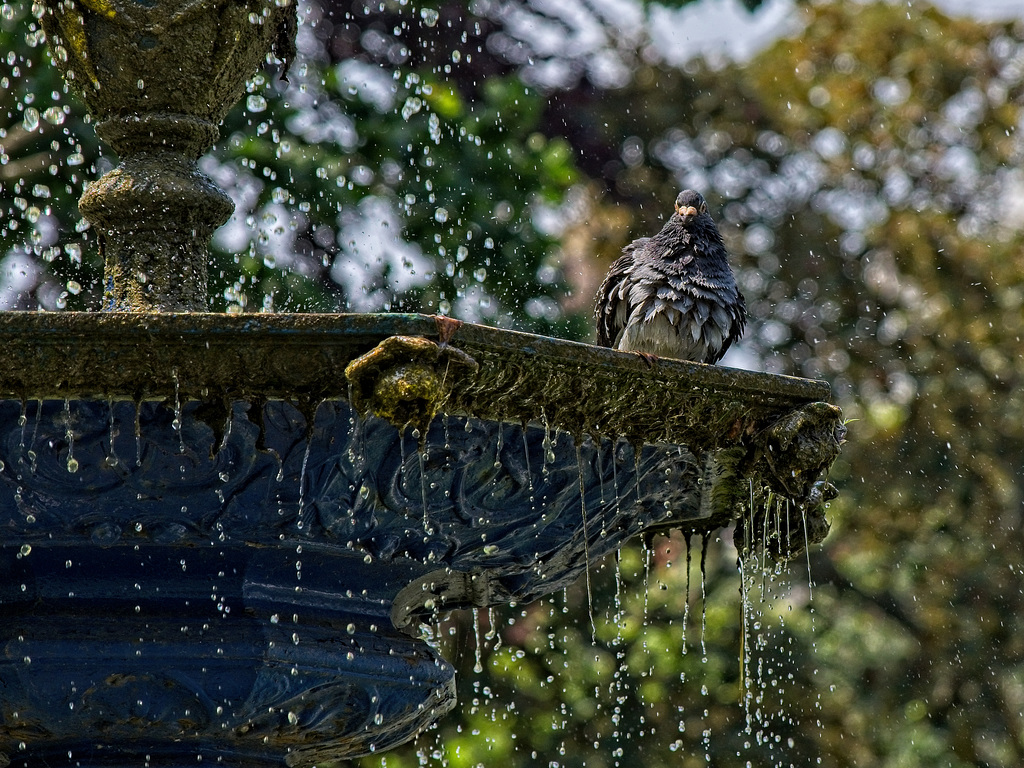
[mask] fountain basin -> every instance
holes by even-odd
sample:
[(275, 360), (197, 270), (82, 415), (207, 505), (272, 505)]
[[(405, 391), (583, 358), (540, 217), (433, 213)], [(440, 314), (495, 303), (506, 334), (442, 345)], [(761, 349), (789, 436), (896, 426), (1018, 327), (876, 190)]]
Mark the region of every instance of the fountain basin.
[[(811, 521), (812, 541), (822, 537), (823, 474), (837, 454), (843, 426), (824, 383), (672, 361), (649, 365), (636, 356), (569, 342), (417, 315), (0, 314), (0, 571), (0, 691), (0, 764), (113, 765), (148, 758), (149, 764), (320, 765), (386, 749), (406, 740), (454, 706), (453, 669), (419, 636), (418, 625), (449, 609), (528, 601), (563, 587), (634, 534), (677, 528), (702, 535), (734, 522), (756, 521), (767, 498), (784, 496)], [(807, 543), (780, 540), (776, 529), (772, 553), (787, 555)], [(764, 523), (745, 526), (767, 541), (772, 534)]]

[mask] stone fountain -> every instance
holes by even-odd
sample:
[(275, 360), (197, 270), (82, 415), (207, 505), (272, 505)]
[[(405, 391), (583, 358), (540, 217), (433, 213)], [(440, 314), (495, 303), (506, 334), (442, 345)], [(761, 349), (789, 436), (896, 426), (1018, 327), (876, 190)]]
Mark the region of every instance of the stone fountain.
[(218, 124), (269, 51), (289, 59), (295, 12), (289, 0), (46, 0), (43, 21), (54, 60), (95, 117), (99, 134), (119, 152), (121, 164), (85, 191), (80, 208), (99, 231), (106, 266), (105, 313), (0, 314), (0, 613), (0, 766), (215, 765), (319, 766), (396, 746), (454, 706), (453, 669), (420, 637), (419, 624), (452, 609), (528, 601), (566, 586), (633, 535), (673, 529), (703, 534), (734, 523), (738, 540), (788, 558), (826, 535), (824, 505), (833, 491), (822, 477), (838, 453), (844, 427), (823, 383), (673, 361), (649, 365), (633, 356), (580, 344), (417, 315), (222, 315), (205, 313), (207, 237), (231, 212), (230, 202), (196, 167), (196, 159), (216, 140)]

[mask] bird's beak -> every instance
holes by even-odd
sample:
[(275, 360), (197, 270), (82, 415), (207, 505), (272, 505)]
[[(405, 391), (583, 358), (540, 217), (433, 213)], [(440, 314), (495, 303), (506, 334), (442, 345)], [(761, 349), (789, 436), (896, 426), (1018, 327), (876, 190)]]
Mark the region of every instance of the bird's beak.
[(675, 207), (676, 212), (687, 222), (695, 218), (699, 214), (696, 208), (692, 206), (683, 207), (676, 204)]

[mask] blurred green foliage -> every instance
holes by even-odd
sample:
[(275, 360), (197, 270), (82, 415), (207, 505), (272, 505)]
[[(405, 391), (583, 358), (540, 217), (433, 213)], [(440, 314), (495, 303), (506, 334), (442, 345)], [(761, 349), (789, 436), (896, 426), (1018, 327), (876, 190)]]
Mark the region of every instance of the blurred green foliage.
[[(742, 585), (729, 535), (708, 542), (703, 580), (698, 540), (687, 568), (686, 542), (677, 537), (624, 548), (620, 561), (594, 564), (592, 609), (582, 584), (537, 605), (504, 609), (444, 619), (437, 642), (459, 668), (460, 706), (415, 743), (362, 765), (556, 766), (1015, 766), (1024, 764), (1022, 541), (1024, 246), (1022, 241), (1024, 26), (952, 19), (924, 6), (828, 2), (799, 7), (800, 30), (742, 65), (670, 67), (634, 41), (609, 34), (607, 45), (629, 68), (628, 86), (603, 85), (581, 56), (515, 59), (511, 24), (488, 4), (433, 3), (437, 18), (399, 4), (352, 9), (325, 1), (301, 27), (300, 59), (285, 86), (268, 71), (224, 126), (225, 139), (203, 166), (242, 201), (235, 234), (217, 240), (215, 308), (291, 310), (383, 307), (450, 311), (498, 324), (587, 338), (591, 289), (623, 244), (656, 228), (681, 185), (699, 187), (716, 210), (752, 314), (743, 349), (769, 371), (827, 378), (851, 422), (850, 440), (831, 477), (842, 493), (830, 508), (833, 529), (823, 548), (781, 568), (750, 562)], [(26, 290), (5, 295), (8, 307), (83, 306), (99, 274), (88, 231), (78, 235), (74, 202), (81, 184), (112, 165), (47, 64), (26, 8), (6, 4), (0, 18), (0, 97), (0, 202), (3, 271), (24, 270)], [(391, 252), (369, 251), (363, 233), (393, 211)], [(535, 67), (557, 63), (565, 79), (539, 88)], [(403, 258), (427, 264), (429, 280), (410, 280)], [(562, 212), (561, 227), (540, 227), (542, 209)], [(366, 266), (361, 283), (345, 279), (344, 265)], [(585, 4), (607, 30), (614, 23)]]

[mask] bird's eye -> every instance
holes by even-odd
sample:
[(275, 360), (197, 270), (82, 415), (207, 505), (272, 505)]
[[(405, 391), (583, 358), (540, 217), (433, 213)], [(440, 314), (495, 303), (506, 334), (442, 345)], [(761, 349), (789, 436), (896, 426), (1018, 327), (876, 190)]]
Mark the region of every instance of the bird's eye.
[(707, 213), (707, 206), (706, 202), (702, 201), (699, 206), (699, 212), (703, 214), (703, 213)]

